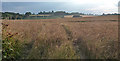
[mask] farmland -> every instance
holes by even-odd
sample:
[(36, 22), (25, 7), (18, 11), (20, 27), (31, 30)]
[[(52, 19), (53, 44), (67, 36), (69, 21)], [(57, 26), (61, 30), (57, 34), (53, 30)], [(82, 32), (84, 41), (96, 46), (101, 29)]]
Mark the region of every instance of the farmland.
[[(117, 59), (118, 53), (118, 16), (116, 15), (108, 15), (106, 16), (89, 17), (81, 18), (67, 18), (49, 19), (30, 20), (4, 20), (2, 21), (3, 29), (3, 58), (7, 58), (24, 59), (110, 59)], [(7, 48), (10, 52), (6, 51)], [(9, 41), (11, 42), (6, 42), (6, 40)], [(5, 46), (9, 46), (8, 48)]]

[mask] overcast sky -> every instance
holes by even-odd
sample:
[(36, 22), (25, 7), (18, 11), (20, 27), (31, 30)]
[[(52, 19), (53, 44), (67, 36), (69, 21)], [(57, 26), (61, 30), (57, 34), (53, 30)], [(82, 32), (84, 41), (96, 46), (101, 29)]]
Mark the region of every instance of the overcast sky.
[(98, 14), (99, 12), (99, 14), (102, 13), (118, 13), (118, 3), (120, 0), (2, 0), (2, 2), (66, 2), (66, 3), (60, 6), (57, 7), (61, 7), (65, 5), (68, 6), (64, 8), (70, 9), (68, 8), (72, 9), (73, 6), (73, 10), (74, 8), (76, 12), (77, 11), (82, 10), (78, 8), (82, 8), (84, 12), (89, 12)]

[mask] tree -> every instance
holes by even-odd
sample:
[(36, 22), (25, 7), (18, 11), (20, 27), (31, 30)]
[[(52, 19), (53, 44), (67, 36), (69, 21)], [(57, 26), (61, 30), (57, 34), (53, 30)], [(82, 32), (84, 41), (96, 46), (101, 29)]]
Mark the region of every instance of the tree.
[(53, 9), (52, 12), (53, 13), (54, 13)]
[(43, 11), (43, 15), (44, 14), (47, 12)]
[(2, 13), (2, 19), (7, 19), (11, 20), (12, 18), (12, 20), (19, 19), (23, 19), (24, 15), (17, 13), (9, 12), (6, 12)]
[(25, 16), (28, 16), (32, 14), (31, 12), (27, 12), (26, 11)]
[(101, 15), (106, 15), (104, 13)]
[(43, 12), (39, 12), (38, 14), (43, 14)]

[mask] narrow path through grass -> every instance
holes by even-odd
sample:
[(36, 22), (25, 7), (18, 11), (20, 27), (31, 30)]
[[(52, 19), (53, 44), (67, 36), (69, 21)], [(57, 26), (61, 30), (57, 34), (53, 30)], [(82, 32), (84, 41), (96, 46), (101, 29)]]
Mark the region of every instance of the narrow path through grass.
[[(80, 56), (80, 59), (85, 59), (88, 58), (85, 53), (83, 53), (83, 50), (79, 49), (78, 47), (81, 47), (82, 49), (84, 49), (85, 46), (82, 45), (82, 48), (81, 45), (79, 45), (80, 46), (76, 45), (76, 43), (74, 41), (72, 41), (73, 40), (72, 32), (69, 30), (69, 28), (66, 26), (64, 25), (61, 26), (64, 28), (65, 31), (65, 30), (68, 37), (68, 40), (70, 40), (72, 43), (73, 48), (75, 48), (76, 54), (77, 56)], [(79, 43), (78, 41), (77, 43)], [(75, 44), (75, 45), (74, 44)], [(78, 47), (77, 47), (78, 46)]]
[(68, 37), (68, 40), (72, 40), (74, 38), (72, 36), (72, 32), (69, 30), (67, 26), (63, 25), (62, 26), (64, 29)]

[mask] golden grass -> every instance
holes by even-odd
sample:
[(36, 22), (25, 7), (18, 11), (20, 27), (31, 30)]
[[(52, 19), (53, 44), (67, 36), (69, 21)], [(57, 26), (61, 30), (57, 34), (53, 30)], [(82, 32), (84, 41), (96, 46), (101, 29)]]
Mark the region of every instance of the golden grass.
[[(8, 24), (8, 29), (7, 27), (6, 33), (12, 33), (10, 34), (18, 33), (18, 35), (16, 35), (13, 37), (19, 40), (19, 41), (23, 43), (24, 46), (22, 50), (24, 51), (21, 54), (22, 57), (20, 58), (38, 59), (77, 59), (75, 58), (82, 59), (86, 59), (86, 58), (90, 59), (94, 58), (95, 59), (108, 59), (106, 58), (114, 59), (119, 57), (117, 57), (118, 51), (118, 22), (116, 21), (108, 21), (111, 20), (116, 20), (116, 18), (110, 19), (107, 20), (105, 17), (105, 22), (102, 17), (102, 19), (92, 18), (67, 18), (63, 19), (50, 19), (32, 20), (10, 20), (12, 21), (4, 20), (3, 22), (4, 24)], [(73, 22), (75, 21), (82, 21), (80, 22)], [(81, 22), (83, 21), (88, 21), (86, 22)], [(98, 21), (99, 20), (101, 21)]]

